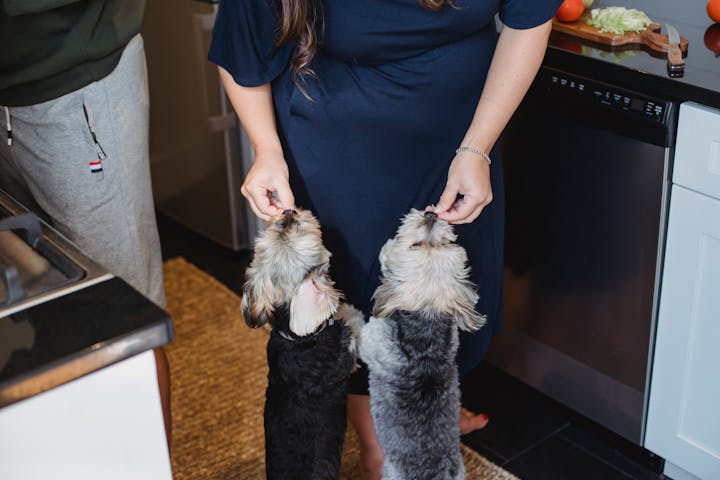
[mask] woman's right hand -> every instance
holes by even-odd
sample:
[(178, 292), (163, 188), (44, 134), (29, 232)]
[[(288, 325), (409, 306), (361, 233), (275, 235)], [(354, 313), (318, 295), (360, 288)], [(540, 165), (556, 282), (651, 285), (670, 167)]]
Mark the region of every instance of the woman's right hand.
[(289, 178), (288, 167), (281, 150), (265, 152), (258, 152), (241, 188), (241, 192), (248, 201), (253, 212), (262, 220), (269, 221), (271, 217), (279, 214), (286, 210), (295, 208), (294, 197), (289, 185)]

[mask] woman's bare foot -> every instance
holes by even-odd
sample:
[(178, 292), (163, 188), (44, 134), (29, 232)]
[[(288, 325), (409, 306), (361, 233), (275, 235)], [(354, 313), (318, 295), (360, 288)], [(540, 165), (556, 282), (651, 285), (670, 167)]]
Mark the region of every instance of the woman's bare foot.
[(466, 409), (461, 407), (460, 424), (460, 431), (461, 435), (465, 435), (477, 430), (483, 429), (489, 423), (489, 418), (486, 413), (476, 414)]

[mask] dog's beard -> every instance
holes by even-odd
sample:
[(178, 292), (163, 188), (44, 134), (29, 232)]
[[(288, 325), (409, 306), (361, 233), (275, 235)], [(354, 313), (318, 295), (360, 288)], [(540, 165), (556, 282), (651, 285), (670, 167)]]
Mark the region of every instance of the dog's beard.
[(456, 238), (451, 226), (445, 221), (426, 216), (421, 212), (413, 209), (403, 220), (396, 236), (386, 242), (379, 255), (383, 275), (382, 282), (374, 294), (375, 306), (373, 316), (388, 317), (397, 311), (432, 312), (453, 317), (460, 329), (467, 331), (478, 330), (485, 322), (485, 317), (474, 311), (478, 296), (469, 277), (466, 251), (452, 241)]

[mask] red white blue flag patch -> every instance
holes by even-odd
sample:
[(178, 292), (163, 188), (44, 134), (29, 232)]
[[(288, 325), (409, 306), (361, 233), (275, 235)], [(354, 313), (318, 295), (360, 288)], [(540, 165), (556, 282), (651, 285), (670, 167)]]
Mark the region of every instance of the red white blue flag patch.
[(100, 160), (99, 159), (88, 163), (89, 164), (91, 173), (95, 173), (102, 172), (103, 170), (102, 164)]

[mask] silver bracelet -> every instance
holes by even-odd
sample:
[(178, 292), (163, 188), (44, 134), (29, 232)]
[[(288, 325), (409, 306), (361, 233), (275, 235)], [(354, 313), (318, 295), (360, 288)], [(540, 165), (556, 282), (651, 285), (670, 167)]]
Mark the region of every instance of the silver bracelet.
[(457, 154), (463, 151), (467, 151), (481, 156), (488, 162), (488, 165), (491, 165), (492, 161), (488, 154), (483, 151), (474, 148), (469, 146), (462, 146), (456, 149), (455, 153)]

